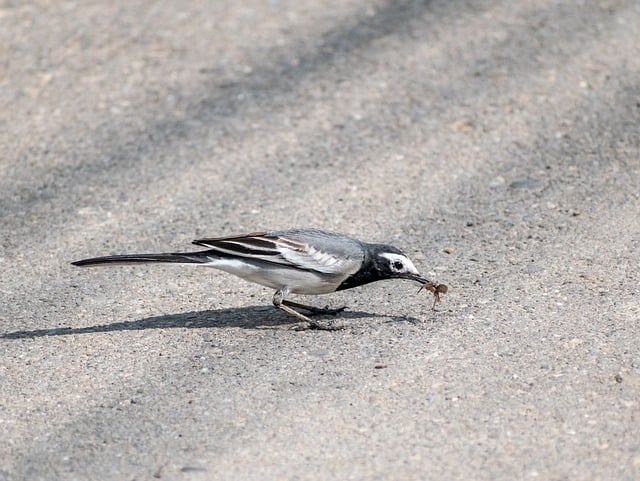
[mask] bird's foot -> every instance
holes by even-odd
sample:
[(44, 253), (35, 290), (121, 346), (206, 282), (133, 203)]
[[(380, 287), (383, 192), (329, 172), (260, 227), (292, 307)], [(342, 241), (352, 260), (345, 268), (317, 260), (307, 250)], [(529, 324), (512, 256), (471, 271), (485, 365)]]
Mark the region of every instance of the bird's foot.
[(334, 314), (339, 312), (345, 308), (331, 310), (321, 309), (290, 301), (284, 299), (284, 296), (288, 293), (288, 289), (283, 288), (279, 290), (274, 294), (273, 301), (274, 306), (307, 323), (307, 329), (321, 330), (330, 331), (342, 329), (343, 328), (330, 325), (326, 325), (310, 318), (295, 309), (301, 309), (313, 314)]

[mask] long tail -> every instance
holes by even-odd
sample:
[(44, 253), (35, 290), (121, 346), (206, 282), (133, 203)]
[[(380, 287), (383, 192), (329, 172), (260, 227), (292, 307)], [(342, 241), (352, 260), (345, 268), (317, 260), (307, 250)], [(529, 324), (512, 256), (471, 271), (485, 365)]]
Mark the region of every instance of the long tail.
[(177, 263), (200, 264), (209, 263), (220, 256), (210, 251), (201, 251), (190, 253), (170, 253), (148, 254), (133, 254), (106, 256), (79, 260), (70, 263), (73, 265), (87, 267), (107, 264), (132, 264), (155, 263)]

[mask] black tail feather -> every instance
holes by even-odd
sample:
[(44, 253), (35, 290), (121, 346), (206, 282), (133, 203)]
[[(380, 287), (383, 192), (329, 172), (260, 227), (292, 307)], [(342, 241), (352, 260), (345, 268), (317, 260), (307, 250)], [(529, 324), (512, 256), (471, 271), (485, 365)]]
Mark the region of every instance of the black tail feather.
[(84, 259), (72, 262), (71, 264), (77, 266), (96, 266), (106, 264), (133, 264), (156, 263), (194, 263), (196, 264), (207, 263), (218, 256), (210, 251), (201, 251), (203, 252), (183, 253), (136, 254), (116, 255)]

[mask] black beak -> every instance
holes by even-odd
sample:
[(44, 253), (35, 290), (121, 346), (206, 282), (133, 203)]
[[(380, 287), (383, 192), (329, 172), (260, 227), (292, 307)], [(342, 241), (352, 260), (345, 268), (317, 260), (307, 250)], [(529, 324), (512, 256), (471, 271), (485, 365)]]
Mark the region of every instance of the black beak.
[(421, 284), (426, 284), (430, 283), (431, 284), (436, 284), (430, 280), (418, 274), (406, 274), (401, 277), (403, 278), (415, 281)]

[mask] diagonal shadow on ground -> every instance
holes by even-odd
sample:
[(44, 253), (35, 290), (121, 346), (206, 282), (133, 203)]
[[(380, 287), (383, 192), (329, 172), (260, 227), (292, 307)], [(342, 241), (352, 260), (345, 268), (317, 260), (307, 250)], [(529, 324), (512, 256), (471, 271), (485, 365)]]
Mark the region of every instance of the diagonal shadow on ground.
[[(232, 308), (216, 310), (195, 311), (149, 317), (133, 321), (124, 321), (78, 328), (68, 327), (15, 331), (0, 335), (4, 339), (19, 339), (52, 336), (59, 336), (133, 330), (179, 328), (199, 329), (204, 328), (227, 328), (260, 329), (299, 324), (293, 317), (281, 314), (274, 309), (266, 308), (262, 306), (252, 306), (243, 308)], [(392, 321), (420, 322), (416, 319), (405, 316), (395, 316), (374, 314), (362, 311), (345, 311), (336, 317), (323, 315), (323, 319), (340, 322), (346, 319), (377, 318), (387, 318)]]
[[(251, 92), (250, 97), (291, 98), (291, 92), (298, 90), (306, 78), (325, 69), (339, 58), (356, 54), (374, 48), (376, 40), (392, 33), (405, 31), (410, 21), (428, 12), (432, 2), (428, 0), (405, 0), (401, 2), (388, 2), (375, 11), (375, 15), (369, 16), (359, 12), (337, 24), (335, 28), (318, 34), (315, 42), (309, 42), (311, 48), (298, 41), (284, 49), (280, 46), (268, 48), (261, 57), (272, 61), (252, 66), (251, 76), (230, 79), (224, 88), (220, 88), (216, 81), (204, 76), (203, 88), (190, 96), (185, 92), (186, 118), (176, 118), (155, 111), (145, 118), (150, 119), (140, 131), (131, 131), (116, 125), (104, 126), (104, 136), (98, 136), (94, 141), (100, 145), (101, 156), (91, 157), (80, 151), (70, 152), (64, 166), (57, 165), (52, 167), (45, 163), (41, 170), (28, 177), (34, 182), (23, 184), (12, 179), (0, 183), (0, 212), (44, 212), (73, 195), (83, 195), (87, 188), (101, 185), (109, 189), (114, 188), (108, 182), (115, 171), (126, 171), (143, 183), (153, 182), (159, 173), (177, 166), (164, 164), (165, 160), (158, 160), (157, 169), (140, 169), (140, 158), (161, 144), (167, 148), (194, 135), (193, 120), (208, 124), (227, 125), (230, 118), (236, 117), (242, 108), (242, 102), (238, 101), (239, 95)], [(56, 180), (45, 185), (39, 180), (54, 176)], [(295, 65), (290, 65), (289, 58), (297, 58)], [(35, 226), (30, 224), (29, 229), (33, 236)], [(65, 218), (76, 216), (73, 210)], [(265, 119), (273, 113), (266, 112)], [(64, 225), (64, 219), (60, 219), (60, 225)], [(142, 143), (141, 139), (149, 139)]]

